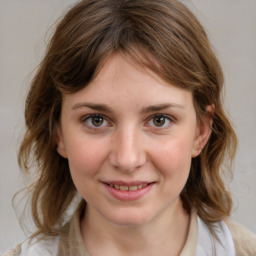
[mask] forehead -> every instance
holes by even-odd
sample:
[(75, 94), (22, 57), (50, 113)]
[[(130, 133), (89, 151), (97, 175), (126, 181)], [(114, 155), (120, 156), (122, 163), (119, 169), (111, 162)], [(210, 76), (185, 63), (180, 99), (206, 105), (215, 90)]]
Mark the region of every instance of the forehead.
[(114, 106), (117, 104), (130, 104), (134, 103), (138, 106), (147, 105), (167, 103), (185, 105), (191, 108), (192, 98), (192, 93), (187, 90), (179, 88), (163, 80), (153, 72), (140, 65), (129, 57), (118, 54), (112, 54), (103, 64), (92, 81), (81, 90), (71, 95), (66, 95), (64, 98), (64, 102), (68, 100), (74, 104), (79, 101), (91, 101), (98, 103), (110, 104)]

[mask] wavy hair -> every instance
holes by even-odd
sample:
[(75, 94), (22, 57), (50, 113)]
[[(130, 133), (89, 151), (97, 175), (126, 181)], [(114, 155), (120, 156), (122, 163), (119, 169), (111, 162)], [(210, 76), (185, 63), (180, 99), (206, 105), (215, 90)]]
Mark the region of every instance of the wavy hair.
[(148, 0), (83, 0), (73, 6), (59, 23), (48, 45), (46, 53), (33, 79), (26, 99), (25, 112), (26, 131), (20, 147), (18, 159), (21, 169), (28, 173), (32, 172), (34, 166), (37, 178), (30, 188), (32, 213), (37, 229), (37, 234), (54, 235), (58, 233), (63, 221), (63, 217), (67, 209), (77, 192), (71, 177), (67, 160), (61, 157), (56, 151), (55, 132), (55, 127), (60, 117), (62, 101), (62, 95), (75, 93), (89, 84), (100, 68), (111, 54), (118, 52), (129, 56), (141, 65), (150, 70), (169, 83), (192, 92), (196, 112), (199, 119), (206, 117), (206, 106), (211, 104), (215, 105), (211, 137), (200, 155), (192, 160), (190, 175), (181, 195), (185, 208), (195, 207), (200, 217), (210, 226), (215, 222), (223, 219), (230, 215), (232, 207), (232, 199), (224, 184), (221, 166), (226, 158), (232, 161), (236, 147), (236, 137), (231, 125), (223, 109), (222, 97), (223, 75), (221, 67), (210, 44), (204, 29), (191, 11), (179, 1), (173, 0), (160, 0), (156, 1)]

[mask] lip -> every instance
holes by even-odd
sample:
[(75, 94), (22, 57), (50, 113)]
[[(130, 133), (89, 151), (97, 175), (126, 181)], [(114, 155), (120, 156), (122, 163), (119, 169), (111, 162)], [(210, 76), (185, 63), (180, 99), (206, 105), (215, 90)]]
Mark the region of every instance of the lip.
[[(129, 182), (119, 181), (104, 181), (102, 183), (111, 196), (121, 201), (133, 201), (138, 200), (147, 194), (152, 188), (156, 183), (155, 182), (141, 181), (133, 181)], [(126, 190), (125, 191), (123, 190), (116, 189), (116, 188), (109, 185), (109, 184), (113, 185), (124, 186), (129, 186), (127, 187), (134, 186), (138, 186), (143, 184), (147, 184), (147, 185), (134, 191)]]

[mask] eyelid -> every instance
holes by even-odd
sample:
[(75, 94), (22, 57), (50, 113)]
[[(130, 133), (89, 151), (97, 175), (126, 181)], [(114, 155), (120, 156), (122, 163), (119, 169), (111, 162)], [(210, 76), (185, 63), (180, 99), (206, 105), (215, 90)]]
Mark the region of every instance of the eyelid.
[(98, 117), (103, 117), (105, 120), (106, 118), (104, 115), (96, 113), (92, 113), (92, 114), (83, 115), (81, 118), (81, 121), (84, 121), (89, 118)]
[(170, 120), (171, 121), (175, 121), (175, 118), (172, 116), (167, 114), (159, 113), (155, 113), (157, 114), (153, 114), (147, 119), (150, 120), (155, 117), (163, 117)]

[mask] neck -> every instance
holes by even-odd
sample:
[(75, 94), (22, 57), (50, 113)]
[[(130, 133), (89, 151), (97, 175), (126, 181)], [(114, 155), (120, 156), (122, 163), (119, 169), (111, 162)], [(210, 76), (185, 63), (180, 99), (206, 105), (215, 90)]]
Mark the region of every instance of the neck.
[(189, 222), (189, 216), (182, 206), (182, 202), (179, 200), (174, 208), (167, 210), (159, 216), (145, 224), (138, 226), (121, 226), (110, 222), (88, 205), (84, 216), (81, 221), (81, 226), (82, 236), (86, 247), (90, 255), (96, 256), (101, 255), (110, 256), (141, 255), (152, 255), (175, 256), (180, 254), (185, 244), (188, 232)]

